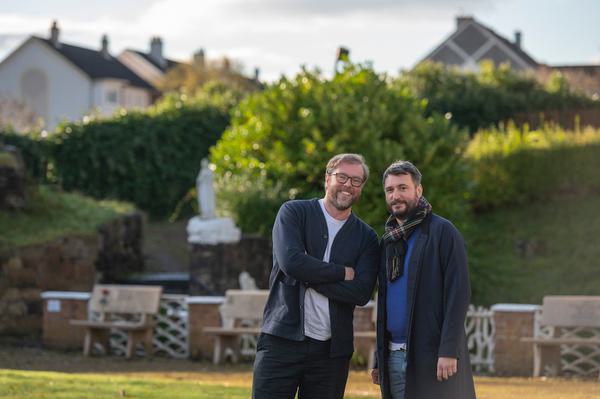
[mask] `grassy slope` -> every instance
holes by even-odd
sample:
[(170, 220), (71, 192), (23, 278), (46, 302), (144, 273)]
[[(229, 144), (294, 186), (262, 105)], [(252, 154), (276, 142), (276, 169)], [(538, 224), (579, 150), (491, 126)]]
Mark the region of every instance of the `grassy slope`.
[(133, 207), (124, 203), (112, 201), (99, 201), (77, 194), (60, 192), (43, 186), (30, 190), (26, 209), (19, 211), (0, 211), (0, 251), (10, 248), (38, 243), (52, 240), (68, 234), (92, 234), (98, 226), (114, 218), (120, 214), (132, 211)]
[[(223, 373), (218, 375), (202, 372), (154, 374), (72, 374), (52, 372), (9, 370), (0, 370), (0, 399), (28, 398), (33, 399), (44, 398), (63, 399), (88, 398), (103, 399), (124, 397), (129, 398), (176, 398), (180, 399), (193, 398), (246, 398), (250, 396), (251, 372), (229, 374)], [(476, 377), (475, 383), (478, 397), (482, 399), (588, 399), (597, 398), (600, 393), (600, 388), (597, 382), (591, 381), (567, 380), (554, 379), (550, 380), (537, 379)], [(379, 398), (377, 387), (371, 384), (366, 372), (351, 372), (346, 391), (346, 399)]]
[(551, 294), (600, 295), (600, 273), (597, 268), (600, 257), (600, 192), (582, 197), (571, 194), (563, 194), (546, 201), (512, 209), (500, 210), (490, 214), (478, 216), (470, 230), (466, 232), (469, 249), (471, 271), (473, 283), (474, 303), (481, 304), (506, 303), (541, 303), (542, 296)]

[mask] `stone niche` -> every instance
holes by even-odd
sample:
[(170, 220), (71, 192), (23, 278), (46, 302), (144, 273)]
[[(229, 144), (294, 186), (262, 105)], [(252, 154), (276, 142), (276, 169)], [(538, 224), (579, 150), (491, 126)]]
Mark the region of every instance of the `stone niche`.
[(0, 335), (11, 335), (39, 337), (41, 333), (42, 321), (42, 301), (40, 294), (44, 291), (90, 291), (96, 282), (109, 282), (118, 275), (141, 270), (143, 266), (141, 247), (143, 217), (138, 212), (119, 218), (100, 227), (96, 235), (80, 236), (66, 236), (50, 242), (13, 249), (0, 254)]
[(236, 243), (202, 244), (196, 243), (190, 243), (190, 295), (223, 295), (227, 289), (239, 289), (239, 274), (246, 270), (255, 281), (257, 288), (262, 289), (268, 289), (268, 279), (272, 265), (272, 252), (271, 241), (262, 237), (253, 235), (243, 235), (240, 241)]

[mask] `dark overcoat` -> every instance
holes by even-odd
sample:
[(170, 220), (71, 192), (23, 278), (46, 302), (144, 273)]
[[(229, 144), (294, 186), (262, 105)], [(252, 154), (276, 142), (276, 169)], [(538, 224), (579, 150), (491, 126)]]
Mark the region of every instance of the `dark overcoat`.
[[(408, 268), (408, 306), (409, 312), (407, 352), (407, 377), (405, 399), (475, 399), (474, 387), (464, 326), (466, 314), (470, 300), (470, 286), (465, 245), (462, 236), (450, 222), (432, 213), (423, 221), (418, 230)], [(386, 308), (394, 304), (386, 304), (386, 287), (385, 256), (381, 256), (379, 275), (377, 335), (377, 358), (383, 399), (391, 398), (389, 390), (389, 377), (387, 372), (388, 346), (389, 338), (386, 328)], [(438, 357), (447, 357), (458, 358), (458, 373), (442, 382), (437, 381), (437, 365)], [(385, 249), (382, 242), (380, 248), (383, 254)]]

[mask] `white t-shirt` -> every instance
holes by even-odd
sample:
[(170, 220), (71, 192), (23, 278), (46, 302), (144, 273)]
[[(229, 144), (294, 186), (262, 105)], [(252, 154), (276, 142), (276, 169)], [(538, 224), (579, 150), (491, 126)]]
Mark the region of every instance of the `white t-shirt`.
[[(330, 322), (329, 299), (311, 288), (307, 288), (304, 300), (304, 334), (309, 337), (319, 340), (324, 341), (331, 338), (331, 327)], [(324, 204), (324, 200), (320, 198), (319, 203), (327, 223), (328, 233), (328, 243), (322, 261), (329, 262), (331, 247), (335, 237), (346, 221), (347, 220), (338, 220), (332, 217), (326, 210)]]

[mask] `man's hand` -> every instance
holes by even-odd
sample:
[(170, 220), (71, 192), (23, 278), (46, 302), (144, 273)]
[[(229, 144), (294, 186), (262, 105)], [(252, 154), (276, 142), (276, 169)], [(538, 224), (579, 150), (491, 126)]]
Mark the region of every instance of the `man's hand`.
[(437, 365), (437, 377), (438, 381), (443, 382), (441, 381), (448, 380), (452, 376), (457, 373), (457, 358), (439, 357)]
[(372, 383), (378, 385), (380, 384), (379, 377), (378, 368), (374, 368), (376, 369), (372, 369), (370, 373), (372, 381)]
[(353, 268), (349, 267), (345, 267), (345, 281), (349, 281), (354, 279), (354, 277), (355, 273)]

